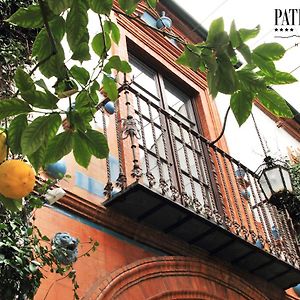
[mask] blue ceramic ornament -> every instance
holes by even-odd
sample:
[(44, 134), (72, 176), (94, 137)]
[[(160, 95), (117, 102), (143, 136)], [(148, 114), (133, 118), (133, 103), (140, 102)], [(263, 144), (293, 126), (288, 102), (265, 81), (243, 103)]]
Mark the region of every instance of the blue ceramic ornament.
[(165, 16), (165, 12), (163, 10), (162, 15), (156, 22), (156, 27), (159, 29), (167, 28), (171, 28), (172, 24), (172, 20), (168, 17)]
[(56, 179), (61, 179), (65, 176), (67, 168), (66, 165), (66, 163), (62, 160), (59, 161), (51, 164), (48, 164), (45, 168), (46, 173), (50, 176)]
[(110, 102), (107, 102), (104, 106), (105, 111), (109, 114), (111, 114), (111, 115), (115, 113), (115, 109), (114, 104), (112, 101), (108, 101)]

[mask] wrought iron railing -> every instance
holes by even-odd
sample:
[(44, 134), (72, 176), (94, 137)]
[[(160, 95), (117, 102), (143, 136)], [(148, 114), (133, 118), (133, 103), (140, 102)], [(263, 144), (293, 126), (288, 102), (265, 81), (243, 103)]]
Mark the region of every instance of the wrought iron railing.
[(107, 121), (103, 113), (103, 130), (105, 135), (109, 135), (110, 141), (115, 134), (117, 148), (115, 150), (119, 160), (119, 177), (113, 182), (111, 176), (109, 160), (107, 163), (107, 183), (105, 189), (105, 194), (107, 198), (135, 182), (142, 183), (160, 194), (224, 228), (239, 237), (299, 269), (299, 249), (292, 223), (287, 213), (278, 211), (265, 200), (257, 182), (257, 175), (221, 149), (211, 143), (198, 132), (196, 123), (182, 115), (180, 111), (166, 110), (160, 107), (159, 99), (138, 85), (134, 83), (129, 85), (125, 84), (120, 90), (120, 97), (116, 106), (115, 123), (107, 125)]

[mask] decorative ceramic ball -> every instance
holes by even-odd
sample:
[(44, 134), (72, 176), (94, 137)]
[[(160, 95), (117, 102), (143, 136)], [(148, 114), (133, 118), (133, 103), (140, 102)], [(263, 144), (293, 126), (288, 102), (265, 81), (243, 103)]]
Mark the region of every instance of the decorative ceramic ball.
[(243, 197), (243, 198), (248, 199), (249, 199), (251, 194), (250, 193), (248, 190), (242, 190), (241, 193)]
[(48, 164), (45, 168), (46, 173), (50, 176), (56, 179), (61, 179), (65, 176), (67, 168), (66, 165), (66, 163), (62, 160), (59, 161), (51, 164)]
[(257, 239), (255, 245), (257, 247), (261, 249), (263, 249), (263, 245), (259, 239)]
[(294, 292), (298, 295), (296, 296), (300, 296), (300, 282), (299, 284), (293, 287)]
[(162, 15), (156, 22), (156, 26), (158, 29), (167, 28), (171, 28), (172, 24), (172, 20), (168, 17), (165, 16), (165, 12), (163, 10)]
[(111, 114), (111, 115), (115, 113), (115, 109), (114, 104), (112, 101), (108, 101), (110, 102), (107, 102), (104, 106), (105, 111), (109, 114)]
[(236, 171), (235, 169), (235, 173), (236, 177), (241, 178), (243, 178), (245, 175), (245, 170), (244, 170), (240, 168), (239, 167)]

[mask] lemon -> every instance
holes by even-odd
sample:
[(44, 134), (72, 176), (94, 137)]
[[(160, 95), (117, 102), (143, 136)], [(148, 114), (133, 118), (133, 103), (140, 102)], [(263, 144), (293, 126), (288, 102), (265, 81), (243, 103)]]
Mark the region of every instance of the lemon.
[(15, 199), (20, 199), (26, 196), (33, 191), (35, 183), (35, 173), (33, 168), (29, 165), (23, 161), (19, 160), (5, 160), (0, 166), (0, 194), (8, 198)]
[(4, 131), (0, 132), (0, 163), (4, 161), (6, 158), (7, 152), (6, 135)]

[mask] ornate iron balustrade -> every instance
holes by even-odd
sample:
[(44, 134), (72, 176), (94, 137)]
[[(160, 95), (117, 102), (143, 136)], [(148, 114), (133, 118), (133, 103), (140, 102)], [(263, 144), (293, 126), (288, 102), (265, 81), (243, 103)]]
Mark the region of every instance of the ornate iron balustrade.
[[(120, 95), (115, 116), (115, 127), (118, 151), (119, 165), (119, 178), (112, 183), (109, 160), (107, 163), (107, 184), (105, 188), (105, 194), (108, 200), (116, 193), (125, 190), (137, 182), (206, 219), (216, 224), (236, 236), (287, 263), (299, 270), (299, 246), (292, 223), (287, 213), (280, 212), (274, 207), (268, 204), (259, 188), (256, 174), (203, 137), (197, 130), (197, 125), (180, 114), (180, 109), (176, 111), (167, 111), (159, 106), (159, 99), (152, 95), (141, 87), (134, 83), (130, 85), (126, 84), (120, 88)], [(109, 134), (105, 117), (103, 113), (103, 129), (105, 135)]]

